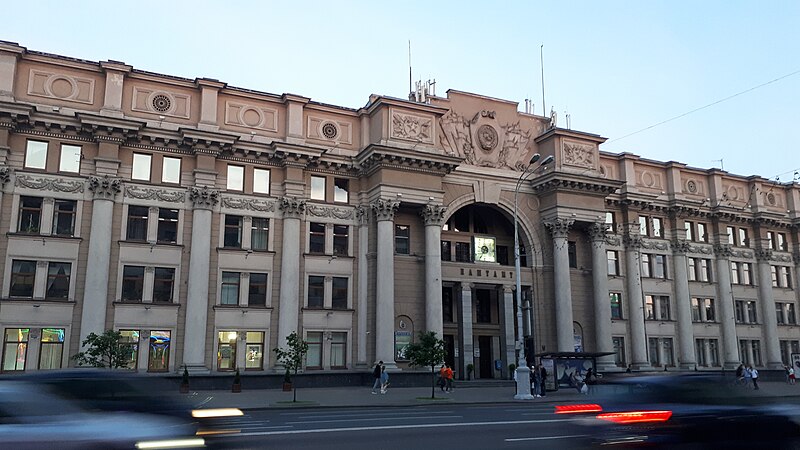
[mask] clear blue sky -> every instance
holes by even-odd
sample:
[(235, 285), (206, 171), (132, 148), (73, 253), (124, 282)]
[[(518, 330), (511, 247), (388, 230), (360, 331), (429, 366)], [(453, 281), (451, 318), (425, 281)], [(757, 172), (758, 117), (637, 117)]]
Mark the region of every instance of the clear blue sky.
[(414, 79), (436, 78), (438, 95), (451, 88), (520, 102), (521, 111), (526, 97), (533, 99), (537, 113), (542, 114), (540, 45), (544, 45), (544, 60), (547, 112), (553, 105), (559, 113), (559, 126), (565, 126), (565, 113), (570, 112), (572, 128), (609, 137), (602, 149), (614, 152), (628, 151), (650, 159), (679, 161), (699, 168), (724, 166), (728, 172), (790, 180), (795, 170), (800, 170), (800, 143), (796, 133), (800, 120), (800, 73), (627, 138), (615, 139), (800, 70), (800, 1), (545, 1), (491, 2), (465, 1), (319, 1), (161, 1), (125, 2), (11, 2), (2, 7), (4, 18), (0, 39), (14, 41), (30, 49), (93, 60), (121, 60), (143, 70), (187, 77), (211, 77), (237, 86), (280, 94), (290, 91), (319, 101), (350, 107), (363, 106), (372, 93), (406, 98), (408, 87), (408, 40), (412, 42)]

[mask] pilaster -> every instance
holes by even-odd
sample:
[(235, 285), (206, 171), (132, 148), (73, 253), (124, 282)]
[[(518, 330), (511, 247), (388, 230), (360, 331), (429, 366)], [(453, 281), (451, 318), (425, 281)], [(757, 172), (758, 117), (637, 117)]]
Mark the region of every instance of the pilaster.
[(388, 368), (396, 368), (394, 357), (394, 267), (394, 215), (399, 207), (399, 202), (380, 199), (371, 204), (371, 208), (376, 216), (377, 224), (376, 298), (376, 359), (384, 361)]
[(759, 285), (758, 286), (759, 298), (763, 315), (763, 333), (767, 360), (765, 365), (771, 369), (779, 369), (783, 367), (780, 351), (777, 328), (777, 317), (772, 286), (771, 263), (773, 259), (773, 254), (771, 250), (763, 247), (756, 250), (755, 255), (757, 260)]
[(643, 243), (642, 239), (639, 233), (639, 223), (630, 223), (625, 225), (626, 231), (623, 237), (623, 243), (625, 247), (626, 267), (626, 291), (628, 295), (628, 321), (631, 338), (630, 346), (632, 355), (632, 367), (641, 370), (650, 368), (648, 356), (644, 319), (644, 302), (641, 284), (641, 258), (640, 253)]
[(283, 214), (283, 234), (281, 252), (281, 276), (279, 298), (278, 347), (285, 347), (287, 337), (293, 332), (298, 332), (300, 301), (300, 252), (302, 240), (300, 234), (301, 219), (305, 213), (306, 201), (290, 197), (284, 197), (280, 199), (279, 208)]
[(696, 365), (696, 358), (694, 350), (694, 342), (693, 325), (691, 315), (691, 303), (689, 287), (686, 254), (689, 248), (689, 243), (682, 239), (676, 239), (672, 241), (674, 282), (675, 292), (675, 303), (677, 319), (677, 325), (679, 352), (679, 360), (680, 368), (686, 370), (694, 369)]

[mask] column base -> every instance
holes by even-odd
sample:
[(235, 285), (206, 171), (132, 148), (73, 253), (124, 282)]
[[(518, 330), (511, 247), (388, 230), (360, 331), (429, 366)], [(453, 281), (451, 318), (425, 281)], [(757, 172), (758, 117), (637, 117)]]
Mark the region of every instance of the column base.
[(178, 368), (178, 373), (182, 375), (184, 367), (187, 369), (190, 375), (204, 375), (212, 373), (209, 368), (202, 364), (186, 364)]
[(781, 362), (769, 362), (765, 365), (767, 369), (776, 370), (783, 370), (785, 365)]
[(679, 368), (680, 370), (687, 371), (693, 371), (697, 368), (697, 364), (694, 362), (682, 362), (684, 363), (680, 363)]
[(732, 370), (734, 371), (738, 368), (741, 363), (737, 361), (735, 362), (726, 361), (723, 365), (723, 370)]
[(515, 400), (530, 400), (535, 399), (531, 393), (530, 373), (530, 369), (524, 365), (515, 369), (516, 379), (516, 393), (514, 397)]
[(617, 366), (613, 359), (610, 361), (607, 360), (606, 357), (602, 357), (596, 360), (596, 372), (605, 372), (624, 371), (625, 369)]
[(656, 369), (648, 363), (650, 362), (635, 362), (630, 365), (632, 370), (647, 372), (645, 371), (652, 371)]

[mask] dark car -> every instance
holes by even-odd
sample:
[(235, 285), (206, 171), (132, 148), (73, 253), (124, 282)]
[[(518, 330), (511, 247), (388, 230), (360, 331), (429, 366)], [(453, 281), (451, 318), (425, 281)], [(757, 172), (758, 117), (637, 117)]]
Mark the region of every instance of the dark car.
[(556, 414), (575, 414), (576, 433), (584, 437), (587, 444), (654, 448), (800, 448), (800, 425), (797, 421), (798, 407), (765, 402), (766, 398), (746, 395), (742, 388), (732, 386), (728, 380), (717, 376), (695, 375), (651, 376), (624, 378), (597, 386), (597, 392), (586, 404), (556, 406)]

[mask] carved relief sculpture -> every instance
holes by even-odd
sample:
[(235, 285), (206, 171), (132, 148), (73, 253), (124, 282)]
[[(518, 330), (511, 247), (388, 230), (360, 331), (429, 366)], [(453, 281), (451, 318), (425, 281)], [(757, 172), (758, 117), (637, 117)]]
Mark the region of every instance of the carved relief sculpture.
[(66, 192), (71, 193), (84, 192), (84, 182), (75, 180), (67, 180), (56, 178), (38, 177), (27, 175), (17, 175), (15, 182), (15, 186), (21, 186), (32, 189), (43, 190), (48, 190), (58, 192)]
[(684, 255), (689, 252), (690, 248), (690, 243), (683, 239), (675, 239), (671, 242), (673, 253), (681, 255)]
[(731, 246), (727, 244), (715, 244), (714, 247), (714, 254), (719, 258), (726, 258), (724, 259), (730, 258), (733, 254)]
[(504, 168), (521, 171), (525, 169), (526, 157), (530, 150), (528, 146), (531, 141), (531, 131), (523, 130), (518, 122), (514, 123), (501, 124), (496, 118), (494, 111), (479, 111), (472, 119), (468, 119), (450, 110), (439, 121), (442, 131), (440, 139), (442, 146), (450, 153), (464, 158), (467, 164), (486, 167)]
[(1, 167), (0, 168), (0, 187), (1, 187), (10, 180), (11, 170), (9, 167), (3, 166)]
[(94, 195), (94, 199), (113, 199), (117, 193), (121, 192), (121, 181), (116, 178), (112, 178), (107, 175), (102, 177), (92, 176), (88, 178), (89, 189)]
[(444, 215), (446, 211), (446, 207), (440, 206), (442, 205), (426, 204), (420, 212), (420, 216), (423, 218), (425, 226), (432, 225), (436, 225), (441, 226), (444, 221)]
[(404, 114), (396, 112), (392, 114), (392, 130), (391, 137), (417, 142), (432, 143), (432, 119), (408, 114)]
[(234, 209), (240, 209), (264, 212), (271, 212), (275, 210), (275, 203), (270, 201), (263, 200), (227, 197), (222, 197), (221, 202), (222, 206)]
[(325, 217), (341, 219), (352, 219), (354, 213), (352, 209), (332, 207), (327, 207), (310, 204), (306, 206), (306, 212), (311, 215), (317, 217)]
[(379, 199), (370, 205), (373, 212), (374, 212), (378, 221), (393, 220), (395, 212), (399, 209), (399, 201)]
[(184, 203), (187, 194), (183, 191), (174, 191), (162, 189), (146, 188), (139, 188), (135, 186), (126, 186), (124, 194), (127, 197), (150, 200), (157, 200), (176, 203)]
[(279, 209), (283, 212), (284, 218), (295, 218), (300, 219), (306, 210), (306, 202), (300, 199), (291, 197), (282, 197), (280, 200)]
[(205, 209), (211, 209), (219, 202), (219, 191), (214, 189), (210, 189), (207, 187), (191, 187), (189, 190), (189, 196), (194, 208)]
[(594, 150), (591, 146), (575, 143), (570, 143), (564, 142), (562, 148), (563, 164), (568, 165), (592, 169), (595, 169), (595, 159)]

